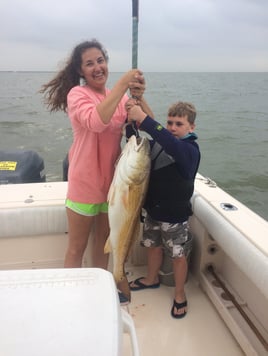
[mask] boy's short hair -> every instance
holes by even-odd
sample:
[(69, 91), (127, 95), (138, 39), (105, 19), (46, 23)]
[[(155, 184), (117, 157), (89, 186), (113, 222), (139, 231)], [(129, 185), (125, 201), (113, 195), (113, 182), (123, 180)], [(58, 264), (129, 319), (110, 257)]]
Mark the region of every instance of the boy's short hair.
[(168, 116), (171, 117), (177, 117), (175, 116), (182, 117), (187, 116), (188, 122), (192, 124), (195, 122), (196, 114), (196, 110), (194, 105), (188, 102), (178, 102), (170, 106), (168, 112)]

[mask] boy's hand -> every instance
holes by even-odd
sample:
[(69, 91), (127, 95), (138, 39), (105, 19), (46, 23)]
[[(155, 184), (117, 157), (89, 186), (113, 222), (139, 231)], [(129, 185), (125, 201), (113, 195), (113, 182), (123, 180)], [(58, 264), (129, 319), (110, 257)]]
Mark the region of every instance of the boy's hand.
[(138, 104), (137, 100), (135, 98), (132, 98), (128, 99), (128, 100), (125, 105), (125, 108), (128, 112), (130, 108), (131, 109), (134, 105)]
[(132, 105), (132, 103), (130, 103), (127, 110), (128, 114), (128, 121), (136, 121), (140, 123), (145, 119), (147, 115), (142, 109), (139, 105)]

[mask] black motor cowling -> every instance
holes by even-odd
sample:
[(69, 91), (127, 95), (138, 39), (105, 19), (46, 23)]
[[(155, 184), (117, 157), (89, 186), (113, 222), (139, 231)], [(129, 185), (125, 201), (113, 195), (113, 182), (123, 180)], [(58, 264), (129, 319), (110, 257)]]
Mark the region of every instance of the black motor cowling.
[(0, 150), (0, 184), (9, 184), (28, 183), (32, 183), (45, 182), (46, 180), (44, 164), (44, 160), (35, 152), (31, 150)]
[(69, 164), (68, 153), (67, 153), (63, 161), (63, 181), (68, 181), (68, 174)]

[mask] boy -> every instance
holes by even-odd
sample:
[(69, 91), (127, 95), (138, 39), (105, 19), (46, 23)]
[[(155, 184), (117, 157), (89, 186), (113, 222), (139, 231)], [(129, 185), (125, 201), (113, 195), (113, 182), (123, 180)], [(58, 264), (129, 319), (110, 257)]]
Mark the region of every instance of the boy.
[(156, 288), (160, 286), (158, 273), (162, 263), (163, 253), (163, 247), (167, 250), (169, 255), (172, 259), (175, 283), (175, 293), (171, 313), (174, 318), (183, 318), (187, 312), (187, 303), (184, 288), (188, 268), (187, 257), (190, 251), (190, 238), (188, 234), (188, 219), (192, 212), (190, 200), (194, 190), (194, 180), (200, 163), (200, 151), (196, 142), (197, 136), (193, 131), (195, 127), (196, 109), (191, 103), (183, 102), (177, 102), (169, 108), (166, 129), (159, 123), (148, 116), (134, 100), (130, 99), (126, 105), (129, 121), (135, 120), (141, 129), (152, 136), (151, 147), (151, 160), (152, 164), (148, 190), (144, 207), (147, 213), (145, 218), (142, 245), (148, 248), (148, 263), (147, 276), (138, 278), (130, 283), (130, 290), (136, 291), (148, 288)]

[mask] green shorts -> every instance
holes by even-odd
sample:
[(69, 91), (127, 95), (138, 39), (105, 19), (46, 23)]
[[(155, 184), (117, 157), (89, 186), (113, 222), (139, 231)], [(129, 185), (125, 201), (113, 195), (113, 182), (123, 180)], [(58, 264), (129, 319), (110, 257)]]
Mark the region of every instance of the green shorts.
[(99, 214), (100, 213), (108, 213), (108, 203), (106, 202), (101, 203), (97, 204), (91, 204), (74, 202), (68, 199), (66, 199), (65, 206), (72, 210), (73, 211), (81, 215), (88, 216), (95, 216)]

